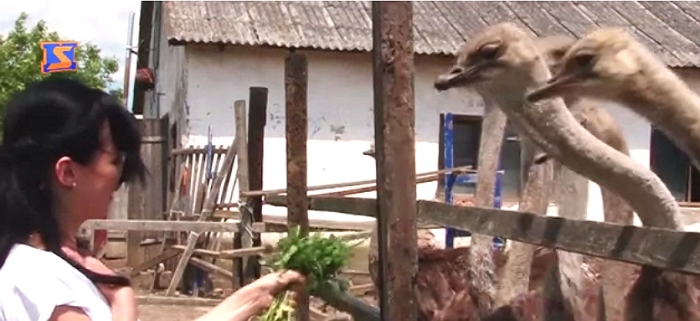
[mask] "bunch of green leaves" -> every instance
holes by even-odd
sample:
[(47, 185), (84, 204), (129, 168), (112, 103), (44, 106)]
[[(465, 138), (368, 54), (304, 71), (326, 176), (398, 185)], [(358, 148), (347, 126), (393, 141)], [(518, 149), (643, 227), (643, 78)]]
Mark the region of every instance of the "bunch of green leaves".
[(352, 247), (342, 240), (332, 236), (327, 238), (318, 233), (314, 233), (304, 237), (297, 226), (290, 229), (287, 236), (279, 241), (278, 246), (279, 253), (272, 259), (272, 268), (276, 270), (294, 270), (304, 274), (307, 278), (309, 291), (314, 292), (321, 283), (335, 279), (339, 272), (349, 262)]

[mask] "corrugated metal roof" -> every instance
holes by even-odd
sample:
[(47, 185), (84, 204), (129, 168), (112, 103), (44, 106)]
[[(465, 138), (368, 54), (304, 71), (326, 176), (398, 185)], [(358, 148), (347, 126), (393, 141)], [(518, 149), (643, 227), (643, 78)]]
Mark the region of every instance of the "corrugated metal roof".
[[(442, 54), (453, 55), (469, 36), (488, 25), (508, 21), (515, 23), (537, 36), (563, 34), (579, 37), (595, 28), (603, 26), (620, 26), (627, 29), (672, 67), (700, 66), (700, 2), (639, 2), (635, 1), (607, 2), (568, 1), (522, 2), (466, 2), (418, 1), (414, 3), (414, 44), (416, 53), (428, 55)], [(346, 51), (370, 51), (372, 46), (371, 33), (371, 9), (369, 1), (260, 1), (230, 2), (188, 1), (176, 2), (164, 1), (164, 30), (171, 43), (222, 43)]]

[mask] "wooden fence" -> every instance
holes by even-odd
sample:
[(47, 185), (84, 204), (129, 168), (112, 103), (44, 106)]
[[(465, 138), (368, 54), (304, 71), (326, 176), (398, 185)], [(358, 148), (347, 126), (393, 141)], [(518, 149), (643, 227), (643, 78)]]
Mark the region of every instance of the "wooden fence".
[[(575, 220), (537, 215), (532, 213), (446, 204), (441, 202), (418, 200), (416, 204), (418, 221), (422, 225), (434, 225), (472, 231), (472, 233), (493, 236), (497, 235), (510, 240), (607, 259), (641, 265), (647, 265), (674, 271), (700, 275), (700, 233), (688, 232), (649, 227), (628, 226), (602, 222)], [(377, 199), (325, 196), (309, 196), (308, 202), (310, 210), (335, 212), (372, 217), (377, 216)], [(333, 306), (354, 315), (358, 320), (375, 321), (379, 320), (379, 309), (341, 293), (335, 288), (328, 286), (315, 294), (330, 302), (334, 302)], [(278, 206), (287, 206), (287, 197), (282, 195), (273, 195), (266, 197), (266, 204)]]

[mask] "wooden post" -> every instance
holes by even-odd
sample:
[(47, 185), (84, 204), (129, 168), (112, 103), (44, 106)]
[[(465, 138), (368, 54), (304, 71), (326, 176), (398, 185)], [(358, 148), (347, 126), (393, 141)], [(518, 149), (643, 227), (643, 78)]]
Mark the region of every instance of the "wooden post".
[[(267, 115), (268, 89), (263, 87), (251, 87), (249, 95), (248, 126), (248, 150), (249, 186), (250, 190), (263, 190), (263, 171), (264, 149), (264, 140)], [(244, 273), (254, 280), (261, 276), (261, 271), (258, 259), (257, 257), (252, 256), (247, 258), (246, 269)], [(258, 196), (249, 198), (254, 222), (263, 222), (262, 207), (262, 196)], [(260, 234), (256, 233), (253, 236), (253, 246), (261, 246), (261, 241)]]
[(413, 32), (413, 12), (412, 3), (408, 1), (385, 2), (372, 1), (373, 48), (373, 67), (377, 196), (379, 253), (380, 293), (381, 320), (385, 321), (394, 320), (413, 321), (417, 319), (415, 287), (414, 281), (417, 272), (416, 201), (415, 135)]
[[(307, 92), (308, 76), (308, 63), (306, 58), (303, 54), (296, 52), (290, 52), (285, 59), (285, 101), (287, 169), (288, 224), (289, 227), (298, 226), (302, 234), (308, 234), (309, 226), (307, 188), (307, 146), (308, 124)], [(309, 321), (309, 295), (304, 291), (299, 291), (296, 296), (298, 321)]]
[[(164, 136), (163, 127), (167, 128), (167, 117), (160, 119), (144, 119), (138, 120), (143, 135), (141, 150), (142, 157), (150, 174), (146, 179), (146, 185), (134, 184), (129, 187), (128, 196), (128, 219), (140, 219), (159, 220), (163, 219), (165, 191), (163, 182), (167, 157), (167, 136)], [(158, 232), (134, 232), (127, 232), (127, 265), (134, 267), (153, 255), (147, 255), (140, 245), (144, 237), (157, 238)], [(159, 253), (147, 253), (156, 255)]]
[[(246, 112), (246, 104), (244, 100), (239, 100), (234, 103), (235, 116), (236, 137), (242, 137), (237, 141), (238, 161), (237, 171), (239, 186), (239, 209), (241, 214), (241, 218), (244, 228), (240, 233), (236, 233), (234, 237), (234, 248), (249, 248), (253, 246), (252, 236), (251, 231), (246, 231), (245, 226), (251, 226), (253, 219), (248, 197), (242, 194), (250, 190), (249, 185), (249, 165), (247, 135)], [(245, 273), (246, 267), (243, 258), (238, 258), (233, 261), (234, 275), (238, 274), (241, 287), (255, 280)]]

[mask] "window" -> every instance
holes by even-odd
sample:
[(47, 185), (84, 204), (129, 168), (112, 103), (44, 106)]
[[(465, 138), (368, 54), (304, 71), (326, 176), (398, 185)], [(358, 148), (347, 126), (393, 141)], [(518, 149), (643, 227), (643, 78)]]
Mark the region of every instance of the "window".
[(688, 156), (682, 151), (668, 138), (663, 133), (652, 126), (650, 145), (650, 167), (667, 186), (677, 201), (682, 202), (700, 202), (700, 174), (697, 169), (693, 166)]
[[(482, 125), (482, 116), (453, 115), (454, 141), (453, 153), (454, 159), (454, 166), (470, 166), (474, 169), (477, 169), (479, 150), (479, 144)], [(504, 176), (502, 182), (502, 198), (503, 202), (518, 202), (520, 193), (520, 145), (516, 131), (508, 123), (506, 130), (500, 158), (501, 166), (500, 168), (504, 170)], [(442, 129), (444, 122), (444, 114), (440, 114), (440, 124), (438, 166), (440, 170), (444, 168), (444, 153), (443, 142), (444, 134)], [(454, 191), (455, 194), (474, 194), (474, 186), (455, 186)], [(441, 176), (438, 180), (438, 190), (444, 189), (444, 177)]]

